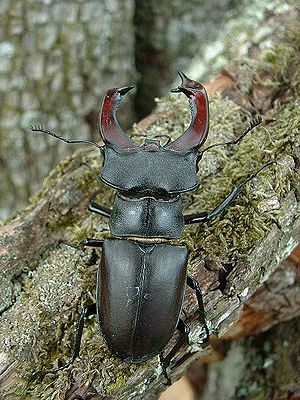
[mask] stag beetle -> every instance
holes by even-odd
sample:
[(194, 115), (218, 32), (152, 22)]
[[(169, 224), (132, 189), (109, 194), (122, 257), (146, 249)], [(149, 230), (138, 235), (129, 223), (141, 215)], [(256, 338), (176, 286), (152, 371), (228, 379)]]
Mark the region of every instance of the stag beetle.
[[(172, 358), (184, 342), (188, 343), (189, 328), (180, 317), (186, 284), (196, 292), (200, 318), (208, 339), (209, 331), (206, 324), (200, 287), (197, 281), (187, 274), (188, 252), (186, 246), (171, 244), (171, 240), (180, 238), (185, 225), (208, 221), (217, 216), (237, 197), (246, 183), (260, 172), (268, 163), (233, 189), (221, 204), (212, 211), (189, 215), (183, 214), (181, 194), (195, 189), (198, 185), (197, 173), (199, 161), (205, 151), (215, 146), (238, 143), (245, 135), (261, 122), (261, 117), (254, 119), (248, 128), (235, 141), (213, 145), (199, 152), (207, 137), (209, 128), (209, 105), (206, 90), (202, 84), (190, 79), (183, 72), (178, 71), (182, 83), (171, 92), (182, 92), (188, 97), (191, 110), (191, 123), (184, 133), (175, 140), (162, 145), (159, 139), (147, 139), (140, 146), (122, 130), (117, 121), (116, 115), (120, 102), (125, 94), (131, 90), (133, 86), (109, 89), (104, 98), (99, 118), (100, 134), (105, 146), (86, 140), (68, 140), (40, 126), (32, 126), (31, 131), (47, 133), (68, 143), (86, 143), (94, 145), (101, 150), (104, 160), (100, 178), (106, 184), (116, 190), (113, 209), (97, 204), (93, 195), (88, 206), (89, 211), (109, 218), (111, 237), (103, 240), (88, 238), (83, 241), (83, 246), (102, 247), (102, 254), (97, 282), (97, 302), (88, 306), (82, 312), (79, 320), (73, 357), (63, 368), (72, 363), (79, 354), (82, 333), (85, 318), (91, 315), (97, 314), (101, 331), (110, 350), (120, 358), (129, 363), (141, 363), (159, 354), (164, 374), (168, 379), (166, 370)], [(163, 351), (177, 328), (180, 332), (179, 338), (168, 354), (164, 358)]]

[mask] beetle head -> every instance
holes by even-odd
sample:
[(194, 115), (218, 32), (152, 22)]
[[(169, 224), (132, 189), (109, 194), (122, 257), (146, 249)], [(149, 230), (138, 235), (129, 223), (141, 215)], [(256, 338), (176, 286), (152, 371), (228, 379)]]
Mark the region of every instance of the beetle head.
[(163, 149), (160, 143), (160, 140), (156, 139), (148, 139), (146, 138), (142, 146), (144, 150), (152, 152), (160, 151), (162, 149), (163, 151)]

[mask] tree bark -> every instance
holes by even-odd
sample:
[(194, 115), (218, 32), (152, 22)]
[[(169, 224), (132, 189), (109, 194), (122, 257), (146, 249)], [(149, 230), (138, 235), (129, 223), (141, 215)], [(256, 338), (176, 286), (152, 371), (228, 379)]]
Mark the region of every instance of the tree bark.
[[(97, 123), (97, 116), (100, 105), (98, 101), (108, 88), (119, 86), (120, 82), (134, 83), (137, 77), (134, 57), (135, 49), (133, 20), (134, 12), (134, 2), (130, 0), (115, 1), (110, 3), (101, 0), (84, 2), (77, 0), (62, 2), (53, 1), (25, 3), (21, 0), (3, 1), (0, 8), (1, 23), (0, 36), (0, 88), (1, 98), (0, 121), (0, 166), (1, 191), (0, 196), (0, 219), (4, 218), (28, 204), (28, 198), (39, 189), (42, 181), (49, 172), (58, 162), (69, 154), (71, 149), (45, 137), (37, 142), (34, 136), (27, 133), (31, 124), (45, 124), (49, 129), (74, 138), (98, 138)], [(128, 124), (133, 118), (132, 101), (125, 100), (124, 114), (119, 117)]]
[[(186, 212), (210, 211), (224, 199), (238, 181), (244, 179), (271, 159), (276, 160), (276, 165), (271, 165), (250, 182), (233, 205), (212, 223), (186, 229), (182, 241), (190, 250), (189, 271), (199, 282), (202, 288), (207, 321), (212, 335), (224, 336), (242, 315), (244, 305), (261, 286), (271, 288), (265, 302), (283, 309), (275, 317), (271, 312), (251, 326), (256, 331), (267, 329), (273, 324), (299, 315), (298, 299), (299, 281), (293, 271), (295, 290), (288, 297), (293, 305), (285, 313), (275, 289), (265, 283), (284, 268), (276, 269), (297, 244), (300, 238), (299, 197), (299, 167), (300, 155), (299, 124), (299, 74), (296, 66), (299, 60), (295, 30), (288, 40), (226, 69), (207, 86), (211, 99), (211, 129), (208, 144), (231, 140), (239, 135), (249, 123), (252, 114), (257, 110), (264, 116), (264, 124), (246, 137), (237, 148), (226, 146), (206, 153), (200, 163), (199, 178), (201, 183), (198, 190), (184, 197)], [(113, 191), (98, 182), (84, 164), (86, 160), (96, 169), (101, 167), (101, 158), (97, 152), (80, 150), (59, 165), (46, 180), (42, 190), (32, 200), (32, 204), (15, 218), (2, 226), (0, 234), (1, 278), (0, 388), (5, 398), (46, 399), (56, 397), (60, 399), (88, 398), (99, 399), (155, 399), (165, 386), (157, 358), (142, 365), (129, 366), (110, 354), (98, 330), (96, 321), (88, 321), (82, 343), (81, 356), (70, 368), (55, 374), (48, 374), (42, 381), (38, 380), (42, 371), (56, 368), (66, 362), (72, 352), (74, 332), (80, 308), (95, 299), (95, 275), (100, 256), (97, 251), (88, 250), (84, 252), (75, 246), (86, 236), (101, 238), (108, 236), (107, 221), (99, 216), (89, 215), (86, 210), (88, 198), (96, 190), (100, 189), (99, 202), (112, 204)], [(185, 97), (170, 96), (160, 102), (156, 113), (136, 126), (135, 133), (146, 132), (148, 136), (167, 133), (176, 138), (189, 121), (188, 106)], [(203, 347), (204, 332), (198, 321), (197, 308), (194, 295), (188, 291), (184, 306), (185, 319), (191, 327), (191, 344), (183, 347), (172, 362), (170, 373), (172, 380), (176, 380), (193, 360), (210, 351), (209, 346)], [(247, 332), (247, 324), (239, 323), (239, 334)], [(217, 87), (223, 96), (213, 96)], [(298, 15), (295, 9), (292, 20), (297, 20)], [(173, 339), (166, 350), (172, 347)]]

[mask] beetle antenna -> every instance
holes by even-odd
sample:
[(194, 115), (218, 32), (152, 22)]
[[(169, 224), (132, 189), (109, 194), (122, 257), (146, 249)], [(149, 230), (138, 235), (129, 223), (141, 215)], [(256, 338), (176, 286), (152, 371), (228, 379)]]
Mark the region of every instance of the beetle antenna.
[(56, 138), (65, 142), (65, 143), (76, 144), (84, 143), (85, 144), (90, 144), (96, 147), (101, 150), (103, 148), (94, 142), (89, 140), (84, 140), (80, 139), (76, 140), (66, 139), (46, 129), (45, 128), (43, 125), (35, 125), (37, 126), (31, 125), (31, 127), (30, 128), (32, 132), (38, 132), (45, 133)]
[(212, 145), (207, 147), (207, 148), (202, 151), (199, 152), (200, 154), (201, 155), (208, 150), (217, 146), (228, 145), (237, 144), (253, 129), (259, 125), (262, 121), (262, 117), (259, 115), (257, 116), (251, 120), (250, 124), (239, 137), (233, 140), (228, 142), (218, 143)]

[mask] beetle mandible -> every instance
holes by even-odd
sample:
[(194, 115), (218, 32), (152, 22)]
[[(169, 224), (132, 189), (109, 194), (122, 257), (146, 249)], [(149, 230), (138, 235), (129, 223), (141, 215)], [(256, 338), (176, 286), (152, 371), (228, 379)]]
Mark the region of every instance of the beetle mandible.
[[(68, 143), (86, 143), (94, 145), (101, 150), (104, 160), (100, 178), (106, 184), (116, 190), (113, 209), (109, 209), (95, 202), (95, 195), (90, 199), (88, 210), (109, 218), (111, 237), (103, 240), (87, 238), (83, 242), (83, 246), (102, 247), (102, 254), (98, 274), (96, 303), (87, 306), (82, 312), (79, 320), (73, 357), (63, 368), (71, 364), (79, 354), (82, 333), (85, 317), (97, 314), (101, 331), (110, 350), (120, 358), (129, 363), (141, 363), (159, 354), (164, 374), (170, 383), (166, 370), (175, 354), (184, 343), (188, 343), (189, 327), (180, 317), (186, 284), (196, 292), (200, 318), (208, 339), (209, 331), (206, 324), (200, 286), (194, 278), (187, 275), (188, 252), (185, 246), (170, 244), (171, 240), (180, 238), (185, 225), (209, 221), (219, 215), (240, 193), (244, 185), (270, 163), (266, 164), (233, 189), (220, 205), (210, 212), (201, 212), (197, 214), (185, 215), (182, 208), (181, 194), (195, 189), (198, 185), (197, 173), (199, 161), (205, 151), (215, 146), (238, 143), (245, 135), (261, 122), (261, 117), (255, 118), (247, 129), (234, 141), (212, 145), (200, 152), (199, 148), (203, 145), (207, 137), (209, 128), (209, 105), (206, 90), (202, 84), (190, 79), (182, 72), (178, 71), (182, 83), (171, 92), (182, 92), (188, 97), (191, 110), (191, 121), (189, 126), (179, 138), (162, 146), (159, 139), (146, 139), (142, 145), (135, 143), (119, 126), (116, 115), (120, 103), (124, 95), (131, 90), (133, 86), (111, 89), (106, 92), (99, 117), (99, 127), (104, 146), (87, 140), (68, 140), (40, 126), (32, 126), (30, 130), (48, 134)], [(167, 355), (163, 357), (163, 351), (177, 328), (180, 332), (180, 337)]]

